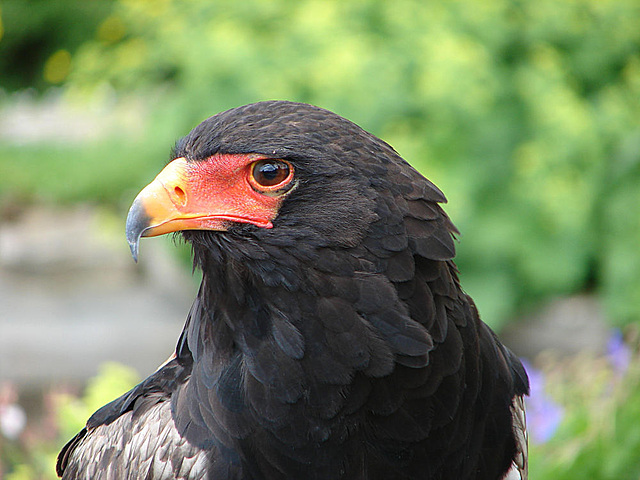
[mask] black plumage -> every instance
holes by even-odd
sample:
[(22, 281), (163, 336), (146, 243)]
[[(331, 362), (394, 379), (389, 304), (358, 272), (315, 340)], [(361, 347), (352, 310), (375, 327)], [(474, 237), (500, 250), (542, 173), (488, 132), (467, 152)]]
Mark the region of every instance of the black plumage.
[(472, 300), (461, 289), (454, 261), (456, 228), (438, 204), (446, 201), (441, 191), (404, 161), (389, 145), (336, 114), (312, 106), (288, 102), (263, 102), (226, 111), (203, 122), (176, 145), (174, 156), (200, 163), (216, 154), (251, 155), (287, 160), (295, 169), (295, 184), (282, 203), (270, 229), (237, 222), (224, 231), (185, 231), (181, 234), (192, 245), (195, 265), (203, 271), (203, 280), (177, 346), (175, 358), (128, 393), (94, 413), (83, 430), (60, 453), (57, 472), (64, 478), (203, 478), (219, 479), (490, 479), (526, 477), (526, 445), (522, 401), (529, 384), (521, 364), (480, 319)]

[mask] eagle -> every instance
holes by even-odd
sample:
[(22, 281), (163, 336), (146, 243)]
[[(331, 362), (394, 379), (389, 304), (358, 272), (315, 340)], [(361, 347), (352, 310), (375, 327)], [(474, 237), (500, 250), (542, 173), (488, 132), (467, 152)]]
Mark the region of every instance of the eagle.
[(140, 238), (176, 232), (192, 247), (194, 267), (202, 271), (202, 281), (171, 358), (154, 373), (119, 398), (99, 409), (59, 454), (56, 473), (64, 479), (203, 479), (222, 480), (527, 479), (527, 438), (523, 400), (528, 391), (528, 378), (520, 361), (481, 320), (473, 300), (462, 290), (454, 260), (457, 229), (439, 204), (447, 202), (442, 192), (398, 155), (391, 146), (339, 115), (312, 105), (283, 101), (266, 101), (230, 109), (206, 119), (175, 144), (170, 162), (135, 199), (127, 216), (126, 235), (136, 262)]

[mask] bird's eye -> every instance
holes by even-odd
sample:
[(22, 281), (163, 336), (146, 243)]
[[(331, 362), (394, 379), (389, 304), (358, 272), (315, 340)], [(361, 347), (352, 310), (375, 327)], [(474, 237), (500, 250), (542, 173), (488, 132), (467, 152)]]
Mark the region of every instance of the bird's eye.
[(282, 160), (264, 159), (252, 163), (249, 180), (254, 189), (262, 193), (272, 193), (280, 190), (290, 183), (293, 176), (293, 168), (289, 163)]

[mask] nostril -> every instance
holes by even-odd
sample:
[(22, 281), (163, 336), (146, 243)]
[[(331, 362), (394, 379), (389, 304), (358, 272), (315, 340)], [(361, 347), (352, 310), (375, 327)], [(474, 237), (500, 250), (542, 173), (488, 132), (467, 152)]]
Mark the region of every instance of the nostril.
[(178, 186), (177, 185), (174, 189), (174, 191), (176, 195), (183, 206), (186, 202), (186, 195), (183, 189)]

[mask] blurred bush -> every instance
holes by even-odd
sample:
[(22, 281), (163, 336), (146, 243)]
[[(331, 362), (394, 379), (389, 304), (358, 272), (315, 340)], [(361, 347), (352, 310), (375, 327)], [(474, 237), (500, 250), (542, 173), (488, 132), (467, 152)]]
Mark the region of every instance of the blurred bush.
[(112, 0), (106, 0), (86, 2), (74, 0), (3, 0), (0, 5), (0, 86), (7, 91), (13, 91), (30, 87), (41, 90), (51, 83), (56, 84), (65, 80), (70, 68), (70, 56), (86, 39), (91, 37), (96, 28), (113, 7)]
[[(462, 232), (458, 261), (466, 290), (476, 299), (485, 320), (497, 329), (512, 316), (545, 298), (592, 289), (603, 296), (613, 323), (624, 324), (640, 318), (640, 214), (640, 42), (640, 4), (636, 0), (559, 2), (548, 0), (370, 1), (313, 0), (301, 1), (116, 0), (89, 40), (70, 58), (53, 53), (47, 62), (70, 70), (66, 84), (69, 99), (136, 95), (148, 100), (151, 112), (145, 136), (127, 165), (128, 181), (110, 170), (95, 191), (100, 198), (114, 199), (142, 177), (151, 178), (162, 162), (156, 156), (203, 119), (221, 110), (259, 100), (278, 98), (308, 102), (336, 111), (388, 141), (408, 160), (443, 189), (452, 203), (447, 209)], [(86, 171), (104, 169), (104, 146), (96, 156), (87, 153)], [(86, 189), (56, 187), (53, 192), (71, 192), (73, 199), (82, 198)], [(116, 151), (124, 150), (117, 139)]]

